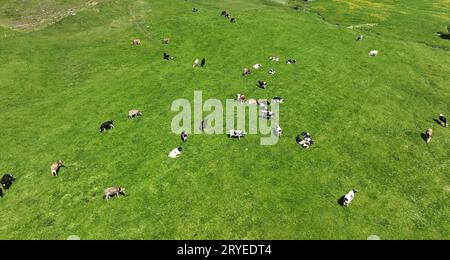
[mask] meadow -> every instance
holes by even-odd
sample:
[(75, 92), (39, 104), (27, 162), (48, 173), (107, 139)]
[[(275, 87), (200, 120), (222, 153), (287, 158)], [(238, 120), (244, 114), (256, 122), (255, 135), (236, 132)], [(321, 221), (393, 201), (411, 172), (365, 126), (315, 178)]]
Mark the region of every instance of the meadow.
[[(442, 113), (450, 117), (450, 41), (436, 36), (450, 24), (450, 2), (446, 0), (317, 0), (308, 2), (275, 0), (63, 0), (2, 0), (0, 6), (0, 174), (11, 172), (17, 180), (0, 201), (0, 211), (5, 220), (0, 225), (0, 239), (65, 239), (71, 235), (86, 239), (362, 239), (374, 234), (383, 239), (450, 239), (450, 129), (439, 126), (434, 120)], [(253, 98), (284, 97), (279, 116), (284, 135), (276, 146), (261, 146), (259, 135), (250, 135), (241, 140), (231, 140), (225, 135), (191, 135), (185, 144), (171, 130), (171, 122), (176, 113), (170, 110), (175, 99), (194, 100), (194, 91), (203, 91), (203, 99), (231, 99), (239, 92)], [(306, 151), (296, 144), (295, 136), (303, 130), (310, 132), (316, 144)], [(124, 186), (128, 195), (105, 201), (102, 190), (111, 186)], [(353, 187), (359, 191), (349, 208), (343, 208), (336, 201)], [(50, 175), (50, 163), (64, 159), (66, 166), (56, 178)], [(110, 119), (114, 120), (116, 128), (101, 135), (98, 131), (99, 124)], [(244, 78), (240, 71), (256, 63), (262, 63), (264, 68)], [(138, 107), (145, 115), (132, 121), (127, 118), (127, 111)], [(185, 150), (180, 158), (173, 160), (166, 155), (178, 145)], [(420, 136), (430, 127), (434, 129), (434, 139), (428, 144)], [(204, 68), (192, 69), (192, 61), (204, 57), (208, 61)], [(228, 10), (237, 21), (234, 25), (220, 15), (222, 10)], [(269, 87), (263, 91), (254, 85), (261, 79), (268, 81)], [(280, 56), (280, 63), (269, 64), (269, 56)], [(290, 57), (298, 60), (290, 67), (283, 62)], [(379, 50), (379, 57), (368, 57), (369, 50)], [(170, 61), (161, 59), (165, 51), (175, 58)], [(165, 36), (172, 38), (169, 46), (160, 43)], [(271, 66), (278, 71), (273, 77), (266, 73)], [(142, 45), (132, 46), (132, 39), (141, 39)], [(364, 34), (364, 41), (355, 41), (359, 34)]]

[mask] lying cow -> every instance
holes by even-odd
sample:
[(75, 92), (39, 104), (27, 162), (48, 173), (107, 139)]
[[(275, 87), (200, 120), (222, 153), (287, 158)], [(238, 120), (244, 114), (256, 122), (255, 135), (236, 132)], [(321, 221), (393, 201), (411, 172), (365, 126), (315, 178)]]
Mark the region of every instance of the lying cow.
[(182, 147), (179, 147), (174, 149), (169, 153), (168, 157), (173, 159), (178, 158), (181, 154), (183, 150)]
[(52, 163), (50, 169), (51, 167), (51, 173), (53, 177), (59, 176), (58, 175), (58, 173), (61, 167), (64, 167), (64, 162), (62, 160), (58, 160), (57, 162)]
[(111, 187), (104, 190), (104, 196), (106, 200), (108, 200), (112, 197), (121, 195), (125, 195), (125, 189), (121, 187)]
[(197, 13), (195, 12), (199, 12), (199, 9), (195, 8), (194, 9), (193, 7), (192, 12)]
[(113, 122), (114, 121), (110, 120), (108, 121), (107, 121), (101, 124), (100, 128), (99, 129), (100, 132), (105, 132), (107, 130), (115, 128), (114, 124), (113, 126)]
[(2, 186), (5, 190), (8, 190), (12, 184), (15, 180), (11, 174), (6, 174), (1, 178), (1, 182), (0, 182)]
[(294, 59), (288, 59), (286, 62), (286, 64), (290, 65), (295, 64), (298, 62)]
[(373, 50), (369, 52), (369, 56), (374, 57), (374, 56), (378, 56), (378, 52), (379, 53), (377, 50)]
[(280, 103), (278, 104), (284, 103), (284, 99), (280, 97), (273, 97), (272, 100), (273, 103)]
[(362, 41), (364, 37), (363, 35), (359, 35), (356, 40), (358, 41)]
[(243, 137), (244, 137), (246, 133), (244, 132), (246, 131), (239, 130), (235, 130), (233, 129), (229, 131), (229, 137), (232, 138), (238, 138), (239, 140)]
[(251, 67), (254, 67), (252, 68), (256, 70), (261, 68), (262, 66), (262, 64), (256, 64)]
[(257, 105), (258, 103), (259, 102), (255, 99), (250, 99), (246, 102), (250, 105)]
[(439, 119), (441, 123), (444, 127), (448, 127), (448, 122), (446, 118), (443, 114), (440, 114), (439, 117)]
[(262, 110), (261, 113), (261, 117), (267, 119), (271, 119), (275, 117), (275, 113), (267, 110)]
[(242, 74), (242, 76), (245, 76), (251, 74), (251, 73), (250, 69), (246, 68), (244, 68)]
[(279, 62), (279, 57), (273, 56), (268, 58), (270, 59), (268, 60), (275, 62)]
[(351, 203), (354, 198), (354, 197), (356, 193), (358, 191), (354, 189), (352, 190), (345, 195), (343, 199), (343, 203), (342, 206), (344, 207), (348, 207), (350, 203)]
[(236, 23), (236, 18), (231, 18), (230, 21), (232, 23)]
[(222, 11), (221, 14), (221, 16), (225, 16), (227, 13), (227, 11)]
[(430, 128), (426, 130), (425, 135), (425, 139), (427, 143), (431, 142), (433, 135), (433, 130)]
[(137, 109), (132, 109), (134, 110), (130, 110), (128, 114), (128, 118), (131, 119), (135, 118), (139, 116), (142, 116), (143, 115), (141, 111)]
[(242, 103), (240, 102), (245, 102), (246, 100), (246, 96), (238, 93), (236, 96), (236, 101)]
[(162, 41), (163, 44), (170, 44), (170, 38), (164, 38)]
[(163, 59), (168, 60), (174, 59), (169, 55), (171, 54), (165, 53), (163, 53)]
[(276, 73), (275, 69), (272, 69), (272, 68), (268, 70), (268, 74), (272, 75), (276, 74)]
[(134, 39), (132, 42), (133, 45), (141, 45), (141, 40), (137, 39)]

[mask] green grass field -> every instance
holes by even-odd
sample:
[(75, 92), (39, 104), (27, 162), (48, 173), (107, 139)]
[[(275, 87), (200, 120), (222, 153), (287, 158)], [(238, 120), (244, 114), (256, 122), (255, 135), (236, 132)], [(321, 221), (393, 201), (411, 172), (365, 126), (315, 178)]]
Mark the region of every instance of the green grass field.
[[(72, 234), (87, 239), (364, 239), (373, 234), (384, 239), (450, 239), (450, 130), (439, 126), (434, 120), (440, 112), (450, 117), (450, 42), (435, 35), (450, 24), (450, 0), (316, 0), (311, 2), (274, 0), (63, 0), (1, 0), (0, 5), (0, 174), (11, 172), (17, 180), (0, 201), (1, 216), (0, 239), (65, 239)], [(191, 135), (179, 160), (170, 160), (166, 155), (181, 143), (179, 136), (171, 132), (172, 102), (180, 97), (193, 101), (195, 89), (203, 91), (203, 98), (231, 99), (239, 92), (254, 98), (284, 97), (280, 118), (284, 136), (276, 146), (261, 146), (259, 135), (250, 135), (240, 141), (228, 139), (225, 135)], [(303, 130), (309, 131), (317, 142), (310, 150), (303, 150), (295, 142), (295, 136)], [(116, 185), (125, 187), (128, 195), (106, 201), (102, 197), (104, 188)], [(336, 201), (353, 187), (359, 191), (348, 209), (340, 207)], [(281, 56), (275, 77), (267, 76), (268, 56)], [(64, 160), (66, 164), (58, 177), (51, 177), (49, 165), (56, 160)], [(241, 69), (261, 62), (265, 68), (243, 79)], [(100, 135), (98, 126), (109, 118), (115, 121), (116, 129)], [(135, 120), (127, 120), (127, 111), (133, 108), (142, 109), (144, 116)], [(429, 127), (434, 128), (434, 138), (428, 145), (420, 136)], [(207, 67), (193, 70), (192, 60), (207, 57)], [(232, 25), (219, 14), (228, 9), (238, 20)], [(266, 79), (270, 85), (265, 91), (254, 86), (259, 79)], [(164, 50), (176, 57), (170, 62), (161, 59)], [(288, 67), (283, 61), (292, 57), (299, 63)], [(368, 52), (374, 48), (380, 51), (379, 57), (369, 57)], [(131, 46), (131, 39), (142, 39), (142, 46)], [(171, 45), (160, 44), (164, 37), (171, 37)], [(365, 40), (358, 42), (354, 39), (364, 33)], [(201, 11), (193, 14), (193, 6)]]

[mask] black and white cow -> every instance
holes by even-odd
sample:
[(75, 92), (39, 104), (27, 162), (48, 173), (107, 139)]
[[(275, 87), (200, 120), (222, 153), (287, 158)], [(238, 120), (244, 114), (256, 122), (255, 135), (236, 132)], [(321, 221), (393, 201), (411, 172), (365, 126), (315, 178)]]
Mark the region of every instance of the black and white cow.
[(358, 190), (353, 189), (345, 195), (343, 199), (343, 203), (342, 206), (344, 207), (348, 207), (349, 205), (353, 200), (357, 191)]
[(232, 129), (232, 130), (229, 131), (229, 137), (232, 138), (238, 138), (239, 140), (243, 137), (244, 137), (246, 133), (244, 132), (246, 131)]
[(280, 97), (273, 97), (272, 100), (273, 103), (281, 103), (279, 104), (284, 103), (284, 99)]
[(184, 131), (180, 134), (182, 135), (180, 136), (182, 141), (185, 142), (186, 142), (188, 138), (188, 133), (187, 135), (186, 131)]
[(439, 119), (444, 127), (448, 127), (448, 122), (446, 118), (443, 114), (440, 114), (439, 117)]
[(11, 174), (7, 174), (3, 175), (3, 176), (1, 180), (1, 183), (2, 187), (6, 190), (8, 190), (12, 184), (15, 180)]
[(236, 23), (236, 18), (231, 18), (230, 21), (232, 23)]
[(261, 89), (266, 89), (268, 84), (267, 83), (267, 82), (260, 80), (258, 82), (258, 87), (263, 88)]
[(298, 62), (294, 59), (288, 59), (286, 62), (286, 64), (291, 65), (291, 64), (295, 64)]
[(101, 132), (105, 132), (107, 130), (115, 128), (115, 127), (112, 120), (108, 120), (110, 121), (107, 121), (101, 124), (99, 131)]
[(163, 55), (163, 59), (168, 60), (172, 59), (171, 58), (171, 57), (168, 53), (164, 53)]

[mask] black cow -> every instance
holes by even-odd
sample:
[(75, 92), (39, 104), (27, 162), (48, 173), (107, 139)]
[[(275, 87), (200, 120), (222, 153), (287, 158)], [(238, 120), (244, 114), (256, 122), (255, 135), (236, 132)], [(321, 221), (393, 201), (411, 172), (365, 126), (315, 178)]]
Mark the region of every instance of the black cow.
[(0, 187), (0, 197), (3, 197), (3, 191)]
[(168, 53), (164, 53), (163, 55), (163, 59), (168, 60), (170, 60), (170, 55)]
[(222, 11), (221, 14), (223, 16), (224, 16), (228, 13), (226, 11)]
[(231, 18), (230, 21), (232, 23), (236, 23), (236, 18)]
[(201, 67), (204, 67), (206, 63), (206, 59), (204, 57), (201, 62)]
[(7, 174), (3, 175), (3, 176), (1, 180), (1, 184), (2, 186), (5, 190), (9, 189), (12, 184), (15, 180), (11, 174)]
[(192, 9), (192, 10), (194, 13), (199, 11), (199, 9), (195, 8)]
[(230, 14), (227, 13), (223, 16), (226, 18), (230, 18)]
[(107, 121), (101, 124), (99, 131), (101, 132), (105, 132), (107, 130), (115, 128), (115, 127), (112, 120), (108, 120), (110, 121)]

